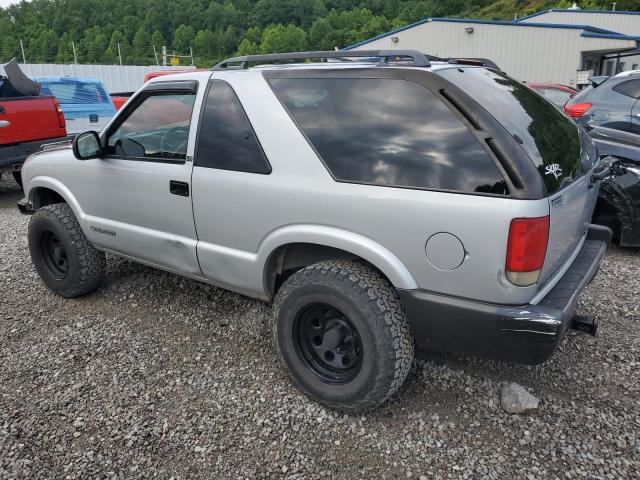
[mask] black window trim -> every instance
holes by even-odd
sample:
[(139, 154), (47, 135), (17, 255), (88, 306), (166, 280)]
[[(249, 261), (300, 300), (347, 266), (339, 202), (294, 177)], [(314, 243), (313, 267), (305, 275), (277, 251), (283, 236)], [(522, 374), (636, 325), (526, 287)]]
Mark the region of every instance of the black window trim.
[[(194, 109), (197, 96), (199, 81), (191, 80), (182, 80), (180, 81), (162, 81), (154, 82), (144, 87), (117, 117), (116, 121), (112, 123), (102, 138), (102, 146), (106, 149), (109, 136), (129, 118), (131, 112), (140, 106), (143, 101), (152, 96), (160, 94), (181, 93), (193, 93), (194, 97)], [(124, 160), (138, 162), (147, 162), (183, 165), (187, 163), (188, 159), (175, 159), (163, 157), (138, 157), (113, 154), (105, 154), (101, 158), (108, 159)], [(191, 132), (192, 124), (190, 121), (189, 132)], [(191, 114), (193, 117), (193, 108)]]
[[(231, 171), (245, 174), (262, 175), (270, 175), (273, 171), (272, 166), (266, 154), (249, 116), (246, 111), (242, 102), (234, 88), (228, 81), (217, 78), (211, 78), (208, 82), (203, 98), (198, 121), (195, 143), (193, 163), (193, 167), (207, 168), (213, 170), (218, 170)], [(202, 124), (203, 119), (210, 90), (215, 82), (224, 83), (230, 88), (238, 102), (252, 131), (257, 144), (267, 167), (267, 171), (263, 173), (252, 172), (215, 167), (207, 167), (198, 165), (197, 156)]]
[[(537, 170), (524, 151), (509, 132), (492, 116), (468, 94), (444, 78), (432, 72), (419, 69), (400, 68), (388, 69), (366, 67), (365, 68), (341, 69), (264, 70), (262, 74), (273, 93), (333, 179), (339, 183), (357, 184), (387, 188), (400, 188), (405, 189), (513, 199), (541, 199), (547, 196), (546, 188)], [(451, 111), (467, 128), (492, 160), (507, 185), (509, 191), (507, 195), (484, 192), (468, 192), (456, 190), (398, 185), (383, 185), (375, 183), (346, 180), (336, 178), (322, 157), (276, 92), (269, 80), (274, 79), (306, 79), (338, 78), (385, 79), (403, 80), (415, 83), (427, 89), (447, 106)]]

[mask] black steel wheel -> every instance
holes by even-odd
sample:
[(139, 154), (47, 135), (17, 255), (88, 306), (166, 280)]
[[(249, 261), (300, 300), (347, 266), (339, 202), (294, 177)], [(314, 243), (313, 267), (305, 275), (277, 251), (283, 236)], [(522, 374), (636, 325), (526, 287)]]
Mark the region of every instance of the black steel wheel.
[(362, 364), (362, 343), (359, 333), (351, 321), (341, 312), (337, 308), (325, 303), (315, 303), (303, 308), (294, 321), (293, 332), (296, 349), (302, 360), (314, 374), (327, 383), (346, 383), (356, 376)]
[(38, 209), (31, 218), (29, 223), (28, 240), (32, 261), (39, 275), (45, 284), (54, 292), (64, 297), (76, 297), (94, 291), (98, 286), (105, 267), (105, 257), (104, 253), (96, 249), (86, 238), (71, 208), (66, 204), (53, 204)]
[(44, 264), (51, 276), (58, 280), (64, 279), (68, 272), (69, 264), (67, 254), (64, 245), (60, 240), (54, 231), (48, 230), (44, 230), (40, 232), (38, 243), (40, 255)]
[(273, 338), (279, 357), (295, 385), (311, 398), (329, 407), (348, 412), (357, 412), (376, 407), (388, 399), (403, 383), (411, 367), (414, 348), (407, 321), (396, 291), (379, 273), (356, 261), (342, 260), (330, 260), (306, 267), (293, 274), (283, 283), (274, 300)]

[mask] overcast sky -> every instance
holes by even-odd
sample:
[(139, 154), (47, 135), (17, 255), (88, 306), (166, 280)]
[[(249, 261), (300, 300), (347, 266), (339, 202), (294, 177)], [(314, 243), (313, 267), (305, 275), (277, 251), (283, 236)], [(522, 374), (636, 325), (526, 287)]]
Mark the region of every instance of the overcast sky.
[(0, 5), (1, 7), (5, 7), (14, 3), (19, 3), (19, 0), (0, 0)]

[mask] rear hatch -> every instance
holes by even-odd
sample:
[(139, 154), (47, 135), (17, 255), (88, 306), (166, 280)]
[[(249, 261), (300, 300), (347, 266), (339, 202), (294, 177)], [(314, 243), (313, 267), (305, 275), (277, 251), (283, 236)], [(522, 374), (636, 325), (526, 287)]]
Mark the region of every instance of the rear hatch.
[(548, 247), (540, 280), (541, 285), (547, 279), (570, 258), (586, 234), (597, 198), (598, 188), (590, 188), (590, 177), (586, 174), (593, 169), (597, 160), (597, 153), (592, 141), (583, 129), (570, 120), (562, 111), (525, 85), (498, 71), (481, 68), (468, 67), (444, 69), (436, 72), (470, 95), (492, 115), (517, 141), (534, 164), (546, 186), (550, 210), (550, 226)]
[(44, 78), (39, 80), (42, 86), (41, 93), (45, 95), (52, 95), (56, 97), (64, 113), (69, 134), (75, 134), (90, 130), (100, 131), (114, 115), (116, 110), (111, 99), (100, 82), (93, 80), (87, 80), (72, 78), (62, 78), (54, 80)]

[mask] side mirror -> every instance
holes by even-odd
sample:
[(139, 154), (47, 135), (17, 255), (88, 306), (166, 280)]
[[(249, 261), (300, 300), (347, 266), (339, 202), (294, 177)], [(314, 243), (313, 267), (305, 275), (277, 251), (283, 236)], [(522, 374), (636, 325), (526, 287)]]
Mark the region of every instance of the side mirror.
[(94, 131), (88, 131), (80, 134), (75, 137), (72, 144), (73, 153), (78, 160), (86, 160), (101, 157), (102, 149), (98, 133)]

